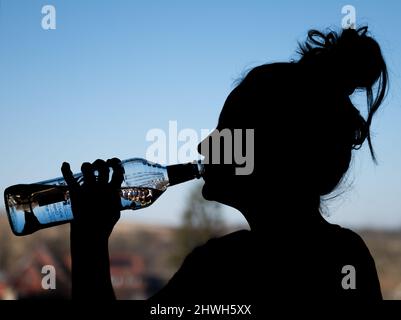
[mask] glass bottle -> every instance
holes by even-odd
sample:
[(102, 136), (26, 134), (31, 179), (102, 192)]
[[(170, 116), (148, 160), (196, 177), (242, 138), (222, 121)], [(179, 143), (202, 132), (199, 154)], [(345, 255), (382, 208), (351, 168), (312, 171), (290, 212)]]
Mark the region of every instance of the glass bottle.
[[(30, 184), (21, 184), (10, 186), (4, 192), (5, 206), (13, 233), (18, 236), (30, 234), (41, 229), (70, 222), (74, 219), (67, 185), (63, 177)], [(164, 166), (139, 158), (134, 158), (121, 161), (124, 174), (124, 179), (120, 188), (121, 210), (131, 209), (135, 210), (147, 207), (154, 203), (168, 187), (196, 178), (200, 178), (203, 172), (203, 166), (200, 161), (184, 164)], [(81, 184), (82, 182), (82, 174), (78, 173), (73, 176)]]

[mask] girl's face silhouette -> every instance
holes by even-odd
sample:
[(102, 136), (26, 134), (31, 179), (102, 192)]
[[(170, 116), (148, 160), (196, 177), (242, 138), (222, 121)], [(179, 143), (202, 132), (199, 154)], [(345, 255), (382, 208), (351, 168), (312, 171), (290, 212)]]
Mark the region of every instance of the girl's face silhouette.
[(230, 206), (237, 207), (236, 202), (237, 192), (240, 187), (235, 174), (235, 166), (232, 164), (224, 164), (226, 160), (224, 157), (224, 148), (226, 148), (228, 144), (233, 142), (223, 139), (218, 139), (221, 141), (212, 138), (212, 134), (218, 134), (218, 128), (213, 133), (203, 140), (198, 146), (199, 153), (200, 153), (208, 159), (210, 163), (205, 165), (205, 170), (203, 176), (205, 183), (203, 189), (203, 195), (205, 199), (217, 201)]
[[(245, 129), (241, 128), (241, 115), (237, 113), (238, 99), (240, 90), (234, 89), (227, 99), (220, 115), (218, 125), (216, 129), (198, 145), (198, 152), (204, 156), (207, 161), (205, 165), (203, 195), (206, 200), (213, 200), (231, 206), (240, 210), (244, 208), (244, 203), (249, 202), (245, 197), (246, 189), (253, 184), (252, 180), (254, 175), (253, 171), (254, 161), (254, 155), (249, 152), (247, 137), (249, 137), (248, 133)], [(235, 153), (237, 148), (241, 148), (247, 162), (239, 165)], [(249, 174), (239, 174), (238, 168), (243, 168), (249, 166), (251, 169)], [(241, 130), (240, 140), (233, 131), (237, 128), (237, 134)]]
[[(248, 91), (246, 86), (238, 86), (228, 97), (221, 112), (216, 130), (221, 133), (224, 129), (233, 133), (234, 129), (255, 128), (255, 151), (254, 164), (255, 170), (249, 175), (237, 175), (235, 162), (228, 164), (224, 155), (227, 144), (231, 144), (231, 150), (236, 149), (232, 140), (223, 138), (219, 139), (213, 139), (211, 134), (198, 145), (198, 150), (210, 163), (205, 165), (203, 196), (208, 200), (214, 200), (241, 210), (252, 205), (252, 198), (258, 199), (268, 197), (270, 203), (286, 196), (292, 197), (296, 194), (301, 194), (306, 200), (315, 199), (332, 191), (341, 180), (349, 165), (351, 157), (351, 145), (348, 141), (348, 134), (339, 134), (339, 128), (345, 127), (348, 116), (340, 114), (338, 107), (332, 115), (328, 110), (319, 116), (321, 130), (313, 129), (316, 125), (316, 119), (305, 113), (293, 113), (285, 108), (269, 108), (269, 117), (264, 117), (262, 113), (257, 112), (266, 97), (261, 94), (252, 99), (254, 91)], [(261, 167), (256, 175), (257, 160)], [(353, 106), (348, 106), (343, 109), (347, 110)], [(219, 163), (215, 163), (214, 159), (219, 159)], [(289, 105), (296, 105), (295, 100)], [(282, 123), (291, 124), (283, 127)], [(265, 185), (264, 190), (258, 187)], [(261, 84), (256, 83), (252, 88)]]

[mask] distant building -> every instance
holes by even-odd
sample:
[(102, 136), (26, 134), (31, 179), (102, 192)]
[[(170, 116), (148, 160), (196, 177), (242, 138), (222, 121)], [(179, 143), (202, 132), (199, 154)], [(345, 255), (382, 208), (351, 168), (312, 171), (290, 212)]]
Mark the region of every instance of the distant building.
[[(15, 268), (9, 278), (7, 284), (0, 279), (0, 300), (3, 292), (10, 297), (11, 292), (15, 292), (14, 298), (21, 299), (70, 299), (71, 289), (71, 258), (69, 254), (62, 257), (55, 257), (45, 245), (41, 245), (18, 261)], [(160, 278), (154, 275), (149, 275), (146, 271), (144, 260), (142, 256), (124, 252), (112, 254), (110, 258), (110, 269), (113, 286), (116, 294), (117, 299), (145, 299), (151, 294), (159, 289), (162, 285)], [(45, 290), (42, 286), (42, 280), (45, 274), (42, 274), (42, 268), (46, 265), (54, 266), (56, 273), (56, 289)], [(7, 290), (12, 288), (13, 291)]]
[[(16, 267), (11, 275), (9, 275), (9, 282), (15, 291), (18, 299), (39, 299), (44, 298), (49, 299), (59, 298), (64, 299), (69, 298), (70, 294), (70, 276), (62, 261), (60, 261), (53, 256), (46, 247), (42, 245), (36, 249), (29, 255), (23, 258), (17, 263)], [(54, 266), (56, 273), (56, 289), (44, 289), (42, 286), (42, 280), (45, 274), (42, 274), (42, 268), (46, 265)]]
[(143, 257), (137, 255), (133, 255), (128, 253), (118, 253), (111, 256), (110, 261), (111, 276), (113, 285), (117, 298), (122, 299), (146, 299), (146, 293), (147, 285), (145, 281), (145, 269)]

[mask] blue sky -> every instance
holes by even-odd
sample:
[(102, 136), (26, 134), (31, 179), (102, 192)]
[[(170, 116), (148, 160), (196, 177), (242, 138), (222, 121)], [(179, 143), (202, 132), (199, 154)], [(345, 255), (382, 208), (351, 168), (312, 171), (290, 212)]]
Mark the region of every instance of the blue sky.
[[(351, 186), (339, 199), (330, 203), (330, 221), (352, 226), (401, 227), (401, 103), (400, 95), (401, 57), (401, 40), (398, 33), (401, 28), (401, 3), (397, 1), (279, 1), (140, 1), (96, 0), (74, 1), (0, 0), (0, 151), (0, 190), (11, 184), (33, 182), (61, 175), (58, 168), (66, 159), (77, 172), (82, 162), (116, 156), (122, 159), (138, 156), (143, 158), (150, 143), (144, 138), (151, 128), (168, 129), (169, 120), (178, 121), (178, 129), (191, 128), (198, 130), (214, 128), (221, 108), (236, 79), (253, 66), (267, 62), (286, 61), (296, 57), (297, 42), (303, 40), (309, 28), (341, 27), (341, 8), (348, 3), (356, 7), (357, 24), (368, 24), (373, 34), (381, 44), (390, 70), (391, 90), (384, 107), (373, 124), (374, 140), (379, 162), (378, 166), (373, 166), (366, 148), (355, 154), (353, 169), (350, 175)], [(150, 208), (124, 214), (124, 219), (166, 223), (177, 223), (185, 202), (185, 196), (193, 184), (188, 183), (171, 189)], [(57, 26), (56, 30), (42, 30), (42, 6), (55, 5)], [(240, 215), (232, 210), (226, 210), (231, 221), (240, 221)]]

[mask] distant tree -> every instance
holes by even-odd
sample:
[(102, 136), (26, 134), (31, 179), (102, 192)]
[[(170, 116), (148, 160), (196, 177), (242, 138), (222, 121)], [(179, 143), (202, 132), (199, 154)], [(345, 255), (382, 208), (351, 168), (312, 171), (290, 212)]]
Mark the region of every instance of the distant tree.
[(182, 262), (186, 255), (196, 247), (203, 244), (210, 239), (222, 235), (225, 231), (225, 225), (222, 213), (222, 207), (219, 203), (212, 201), (208, 201), (203, 198), (201, 190), (203, 185), (197, 185), (192, 191), (189, 196), (187, 206), (184, 212), (183, 212), (181, 225), (174, 231), (174, 242), (176, 249), (171, 259), (174, 266), (178, 267)]

